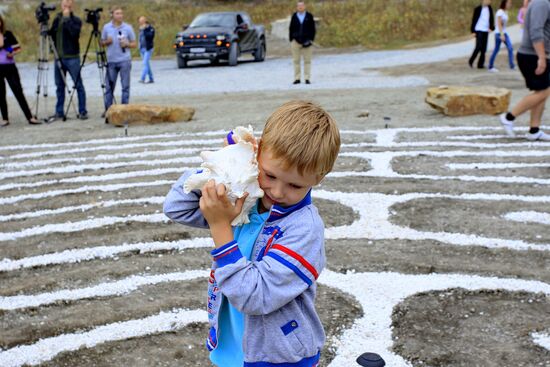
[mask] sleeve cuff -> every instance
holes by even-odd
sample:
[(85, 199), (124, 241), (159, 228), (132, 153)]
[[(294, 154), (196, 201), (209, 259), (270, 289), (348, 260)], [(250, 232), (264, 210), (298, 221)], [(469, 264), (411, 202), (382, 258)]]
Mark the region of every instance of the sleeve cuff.
[(223, 266), (237, 262), (243, 256), (239, 249), (237, 241), (232, 241), (225, 245), (210, 252), (219, 267), (223, 267)]

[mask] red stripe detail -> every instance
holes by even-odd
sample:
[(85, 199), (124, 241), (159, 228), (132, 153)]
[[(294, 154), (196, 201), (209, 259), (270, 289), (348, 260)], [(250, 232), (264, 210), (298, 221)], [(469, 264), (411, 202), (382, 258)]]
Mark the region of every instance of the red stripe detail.
[(300, 255), (297, 253), (291, 250), (290, 249), (279, 244), (276, 244), (271, 247), (275, 249), (279, 250), (292, 257), (301, 263), (314, 277), (316, 279), (318, 278), (318, 274), (315, 268), (306, 260)]
[(279, 230), (275, 229), (271, 237), (268, 241), (263, 254), (265, 256), (271, 247), (272, 242), (273, 242), (275, 237)]
[(229, 254), (237, 250), (238, 248), (236, 245), (234, 248), (221, 254), (222, 255), (215, 256), (214, 259), (216, 260)]

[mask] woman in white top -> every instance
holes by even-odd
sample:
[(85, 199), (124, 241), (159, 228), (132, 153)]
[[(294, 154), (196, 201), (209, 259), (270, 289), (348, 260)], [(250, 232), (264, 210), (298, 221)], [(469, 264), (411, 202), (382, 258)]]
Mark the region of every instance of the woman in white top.
[(505, 42), (508, 52), (509, 63), (510, 69), (515, 69), (514, 58), (514, 52), (513, 48), (512, 43), (509, 36), (506, 31), (506, 26), (508, 22), (508, 11), (512, 5), (512, 0), (502, 0), (499, 9), (496, 13), (495, 45), (495, 47), (489, 62), (489, 71), (494, 72), (498, 72), (498, 69), (494, 68), (494, 63), (497, 55), (500, 49), (501, 43)]

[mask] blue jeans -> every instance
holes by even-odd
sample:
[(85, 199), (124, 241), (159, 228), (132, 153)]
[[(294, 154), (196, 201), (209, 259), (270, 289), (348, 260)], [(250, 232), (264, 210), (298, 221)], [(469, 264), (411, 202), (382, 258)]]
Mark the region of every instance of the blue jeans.
[(64, 117), (65, 87), (66, 89), (61, 72), (65, 77), (68, 71), (72, 79), (76, 84), (76, 89), (78, 97), (79, 111), (80, 115), (87, 115), (86, 104), (86, 95), (82, 80), (79, 74), (80, 66), (80, 58), (61, 58), (62, 70), (60, 70), (57, 63), (55, 63), (54, 75), (55, 77), (56, 91), (57, 101), (55, 111), (56, 115)]
[(117, 79), (119, 72), (121, 77), (122, 95), (121, 104), (128, 104), (130, 96), (130, 74), (132, 65), (130, 60), (126, 61), (118, 62), (109, 62), (107, 69), (106, 87), (105, 102), (105, 111), (113, 104), (113, 97)]
[[(494, 62), (498, 53), (499, 52), (502, 41), (499, 33), (495, 33), (495, 47), (489, 62), (489, 69), (493, 68), (494, 66)], [(514, 52), (512, 44), (508, 34), (505, 33), (505, 44), (507, 48), (508, 52), (509, 64), (510, 68), (513, 69), (515, 68), (514, 61)]]
[(141, 76), (141, 81), (145, 81), (146, 76), (148, 75), (149, 77), (149, 81), (154, 81), (153, 75), (150, 63), (150, 60), (152, 56), (153, 52), (154, 49), (148, 50), (144, 49), (140, 49), (140, 53), (143, 60), (143, 68)]

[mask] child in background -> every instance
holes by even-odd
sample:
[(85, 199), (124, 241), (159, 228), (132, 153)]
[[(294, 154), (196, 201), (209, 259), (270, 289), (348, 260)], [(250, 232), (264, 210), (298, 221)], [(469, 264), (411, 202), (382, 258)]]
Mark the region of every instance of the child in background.
[(476, 43), (475, 48), (468, 62), (470, 67), (473, 68), (473, 64), (479, 53), (477, 69), (484, 69), (485, 57), (487, 49), (488, 38), (489, 32), (495, 30), (493, 11), (491, 5), (491, 0), (482, 0), (480, 5), (474, 9), (474, 11), (471, 26), (471, 33), (476, 39)]
[(506, 27), (509, 19), (508, 15), (508, 11), (512, 5), (512, 0), (502, 0), (499, 9), (496, 14), (497, 23), (497, 27), (495, 31), (495, 47), (489, 62), (489, 72), (498, 72), (499, 70), (494, 67), (494, 63), (497, 55), (500, 49), (501, 43), (504, 42), (507, 48), (508, 52), (508, 56), (510, 69), (515, 69), (514, 60), (514, 52), (511, 40), (507, 32), (506, 31)]

